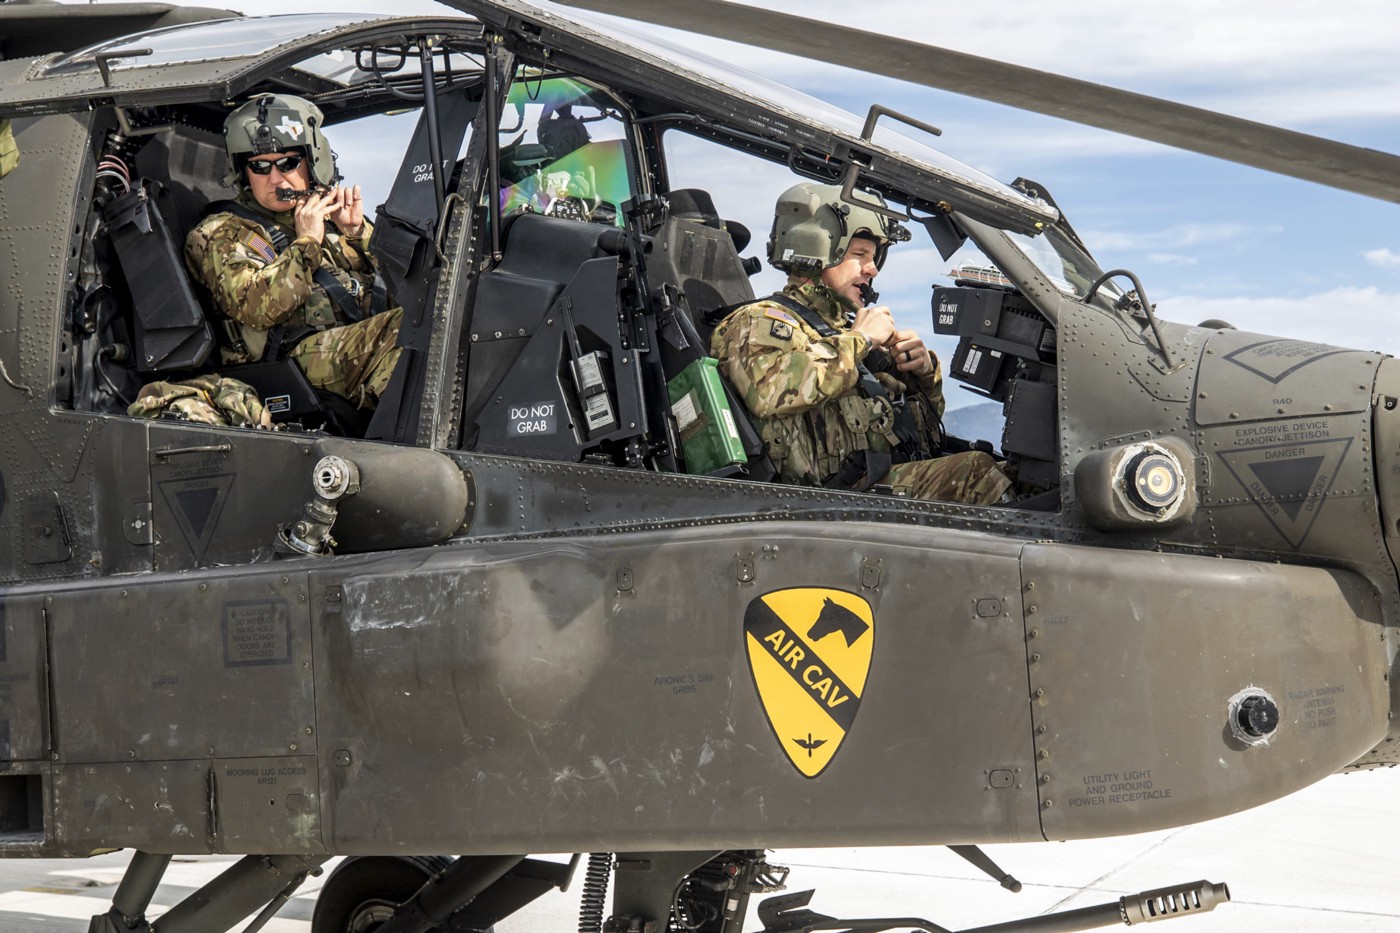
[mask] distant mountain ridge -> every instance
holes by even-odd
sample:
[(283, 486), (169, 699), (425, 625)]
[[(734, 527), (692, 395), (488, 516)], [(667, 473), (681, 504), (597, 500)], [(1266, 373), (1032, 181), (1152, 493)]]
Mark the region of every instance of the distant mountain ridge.
[(998, 402), (983, 402), (946, 411), (943, 420), (945, 429), (948, 434), (968, 440), (988, 440), (999, 448), (1005, 420), (1003, 415), (1002, 404)]

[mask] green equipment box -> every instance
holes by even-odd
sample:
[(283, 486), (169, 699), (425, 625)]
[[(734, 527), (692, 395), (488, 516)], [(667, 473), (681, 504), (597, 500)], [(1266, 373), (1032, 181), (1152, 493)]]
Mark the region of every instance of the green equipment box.
[(714, 359), (702, 358), (691, 363), (678, 375), (668, 382), (668, 394), (681, 440), (687, 472), (694, 474), (707, 474), (747, 462), (747, 457)]

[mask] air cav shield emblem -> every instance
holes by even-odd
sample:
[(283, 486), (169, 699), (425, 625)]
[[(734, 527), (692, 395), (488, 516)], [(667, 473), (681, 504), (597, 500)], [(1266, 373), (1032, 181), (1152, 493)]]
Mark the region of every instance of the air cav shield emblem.
[(797, 770), (809, 779), (819, 776), (832, 761), (855, 722), (871, 663), (875, 633), (872, 609), (862, 597), (844, 591), (820, 588), (792, 588), (769, 593), (751, 601), (744, 617), (745, 638), (750, 668), (759, 699), (779, 745)]

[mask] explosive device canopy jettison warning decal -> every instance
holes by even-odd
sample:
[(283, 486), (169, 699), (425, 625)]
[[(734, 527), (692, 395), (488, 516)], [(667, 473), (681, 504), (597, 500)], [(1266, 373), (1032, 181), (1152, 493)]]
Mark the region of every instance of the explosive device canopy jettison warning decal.
[(752, 600), (746, 612), (744, 623), (750, 668), (758, 695), (775, 737), (794, 766), (806, 777), (815, 778), (830, 764), (855, 722), (871, 663), (874, 638), (874, 618), (869, 604), (862, 597), (844, 591), (820, 588), (794, 588), (772, 592)]

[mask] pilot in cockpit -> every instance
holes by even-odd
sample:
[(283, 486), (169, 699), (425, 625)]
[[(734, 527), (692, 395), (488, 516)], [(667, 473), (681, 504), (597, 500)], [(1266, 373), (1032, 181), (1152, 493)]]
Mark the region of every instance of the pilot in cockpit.
[(387, 307), (368, 246), (372, 227), (365, 217), (359, 186), (340, 187), (333, 154), (322, 130), (323, 114), (312, 102), (289, 95), (262, 95), (236, 108), (224, 122), (230, 180), (243, 188), (237, 200), (211, 205), (211, 213), (187, 236), (186, 265), (208, 288), (226, 326), (221, 354), (224, 364), (291, 358), (315, 387), (350, 400), (361, 408), (373, 408), (386, 388), (400, 354), (396, 345), (402, 309)]
[[(979, 450), (940, 456), (943, 397), (940, 364), (915, 331), (897, 329), (888, 307), (876, 305), (871, 287), (891, 243), (910, 238), (902, 226), (876, 211), (841, 200), (839, 186), (805, 183), (790, 188), (778, 199), (769, 247), (769, 263), (790, 275), (782, 292), (740, 307), (718, 324), (709, 347), (725, 376), (748, 407), (783, 482), (860, 491), (883, 485), (909, 497), (987, 504), (1001, 503), (1013, 484), (996, 460)], [(875, 194), (858, 193), (853, 197), (884, 205)]]

